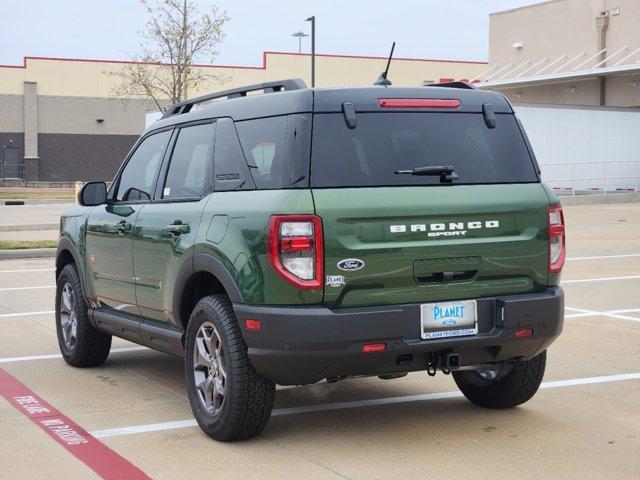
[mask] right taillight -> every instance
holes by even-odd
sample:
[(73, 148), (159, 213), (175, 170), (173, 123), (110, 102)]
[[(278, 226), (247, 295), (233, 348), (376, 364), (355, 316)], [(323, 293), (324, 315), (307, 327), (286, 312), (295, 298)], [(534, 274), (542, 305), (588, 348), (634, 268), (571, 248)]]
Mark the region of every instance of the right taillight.
[(549, 207), (547, 214), (548, 216), (548, 241), (549, 273), (559, 273), (562, 269), (565, 261), (566, 253), (566, 246), (565, 227), (562, 207), (559, 205), (554, 205)]
[(279, 275), (293, 285), (301, 289), (318, 289), (322, 287), (323, 273), (323, 247), (322, 224), (320, 217), (313, 215), (275, 215), (270, 218), (268, 230), (268, 259), (271, 266)]

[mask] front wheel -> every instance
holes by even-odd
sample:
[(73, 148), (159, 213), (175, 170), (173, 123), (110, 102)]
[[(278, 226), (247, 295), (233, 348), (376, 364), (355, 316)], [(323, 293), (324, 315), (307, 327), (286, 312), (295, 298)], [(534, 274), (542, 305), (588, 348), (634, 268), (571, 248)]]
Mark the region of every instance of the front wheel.
[(61, 353), (65, 361), (69, 364), (76, 367), (91, 367), (100, 365), (106, 360), (109, 354), (112, 339), (111, 335), (99, 331), (92, 326), (88, 317), (88, 308), (85, 301), (80, 280), (76, 266), (68, 263), (62, 270), (57, 280), (55, 312), (57, 337)]
[(528, 360), (511, 363), (504, 363), (476, 370), (452, 371), (454, 380), (465, 397), (473, 403), (484, 408), (496, 409), (513, 407), (524, 403), (531, 399), (538, 390), (544, 376), (546, 361), (546, 351)]
[(193, 413), (201, 429), (209, 436), (220, 441), (229, 441), (249, 438), (259, 434), (265, 427), (271, 415), (275, 393), (275, 384), (258, 374), (249, 360), (245, 343), (229, 300), (223, 295), (214, 295), (203, 298), (199, 301), (190, 317), (185, 338), (185, 370), (187, 391)]

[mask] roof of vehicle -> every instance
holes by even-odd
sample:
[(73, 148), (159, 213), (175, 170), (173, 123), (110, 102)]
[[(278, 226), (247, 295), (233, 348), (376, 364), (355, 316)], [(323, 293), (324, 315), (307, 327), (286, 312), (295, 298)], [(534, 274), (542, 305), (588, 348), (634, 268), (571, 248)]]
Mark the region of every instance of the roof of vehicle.
[[(332, 112), (341, 112), (343, 102), (350, 102), (354, 105), (356, 112), (379, 112), (391, 110), (380, 106), (379, 99), (383, 98), (422, 99), (456, 99), (460, 101), (460, 105), (454, 112), (472, 113), (481, 112), (483, 104), (488, 103), (492, 105), (496, 113), (512, 113), (511, 106), (502, 94), (490, 91), (478, 90), (471, 88), (444, 88), (440, 86), (406, 87), (369, 86), (361, 87), (305, 88), (253, 95), (230, 97), (224, 100), (216, 100), (214, 93), (210, 97), (215, 98), (198, 108), (186, 101), (175, 105), (171, 109), (179, 110), (176, 106), (189, 105), (192, 110), (185, 113), (169, 113), (149, 127), (149, 131), (177, 124), (219, 117), (229, 117), (237, 121), (296, 113), (315, 112), (327, 113)], [(416, 108), (393, 108), (393, 111), (416, 111)], [(421, 108), (420, 111), (438, 111), (438, 109), (427, 109)], [(205, 100), (209, 97), (200, 97)]]

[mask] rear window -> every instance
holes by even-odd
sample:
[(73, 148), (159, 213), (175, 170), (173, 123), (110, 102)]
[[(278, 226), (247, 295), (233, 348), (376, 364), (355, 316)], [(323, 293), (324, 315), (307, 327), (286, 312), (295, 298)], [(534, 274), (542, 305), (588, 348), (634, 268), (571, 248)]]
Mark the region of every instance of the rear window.
[(459, 178), (454, 184), (519, 183), (538, 181), (534, 165), (514, 116), (509, 114), (498, 114), (496, 129), (487, 128), (482, 114), (461, 113), (361, 113), (357, 114), (357, 128), (348, 130), (342, 114), (316, 114), (314, 118), (311, 169), (311, 186), (319, 187), (421, 185), (440, 184), (438, 176), (395, 175), (395, 171), (430, 166), (453, 166)]

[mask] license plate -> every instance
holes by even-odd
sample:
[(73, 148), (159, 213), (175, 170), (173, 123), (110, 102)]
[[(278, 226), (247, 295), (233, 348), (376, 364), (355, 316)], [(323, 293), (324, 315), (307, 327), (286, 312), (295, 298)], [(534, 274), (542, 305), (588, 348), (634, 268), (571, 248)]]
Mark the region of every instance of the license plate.
[(477, 334), (477, 305), (475, 300), (468, 300), (464, 301), (422, 304), (420, 307), (421, 315), (421, 338), (426, 339), (434, 339), (452, 337), (473, 335)]

